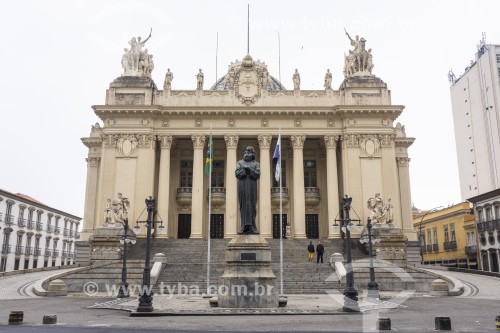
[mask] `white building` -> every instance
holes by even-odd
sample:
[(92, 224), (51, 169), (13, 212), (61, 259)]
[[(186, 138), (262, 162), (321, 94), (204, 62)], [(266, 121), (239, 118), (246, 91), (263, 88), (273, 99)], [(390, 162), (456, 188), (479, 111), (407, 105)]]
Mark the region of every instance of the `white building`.
[(500, 188), (500, 82), (499, 78), (500, 64), (500, 45), (487, 45), (483, 44), (476, 55), (476, 61), (469, 66), (461, 77), (454, 79), (450, 89), (451, 91), (452, 106), (454, 121), (462, 201), (467, 199)]
[(457, 79), (452, 76), (451, 92), (461, 191), (462, 199), (470, 201), (474, 205), (479, 251), (480, 269), (487, 271), (499, 272), (500, 222), (500, 76), (500, 45), (488, 45), (482, 41), (474, 61), (465, 69), (465, 73)]
[(74, 249), (74, 241), (79, 238), (78, 228), (81, 218), (47, 206), (28, 196), (19, 193), (15, 194), (0, 189), (0, 232), (2, 236), (0, 240), (1, 253), (0, 258), (0, 271), (7, 271), (66, 265), (72, 264), (75, 256)]

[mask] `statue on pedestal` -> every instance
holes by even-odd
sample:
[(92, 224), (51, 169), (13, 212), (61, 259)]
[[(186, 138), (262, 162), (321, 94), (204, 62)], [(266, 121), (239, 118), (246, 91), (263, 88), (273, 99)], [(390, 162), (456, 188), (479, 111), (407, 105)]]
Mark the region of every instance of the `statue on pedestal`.
[(353, 50), (349, 50), (349, 55), (345, 56), (345, 60), (344, 73), (345, 77), (356, 76), (373, 76), (372, 71), (374, 65), (373, 65), (371, 49), (366, 50), (366, 40), (362, 36), (360, 39), (358, 35), (356, 35), (354, 40), (344, 28), (346, 34), (350, 41), (350, 43), (354, 48)]
[(154, 66), (151, 54), (148, 54), (147, 49), (143, 51), (143, 49), (146, 43), (151, 37), (152, 29), (149, 35), (146, 39), (142, 41), (140, 36), (136, 38), (135, 36), (129, 41), (130, 49), (125, 48), (124, 51), (125, 52), (122, 57), (122, 65), (124, 72), (123, 76), (145, 76), (150, 77)]
[(173, 73), (169, 70), (171, 69), (167, 69), (167, 72), (165, 76), (164, 85), (164, 90), (171, 90), (171, 84), (173, 80)]
[(300, 78), (300, 74), (298, 73), (298, 69), (295, 69), (295, 73), (293, 74), (293, 78), (294, 90), (300, 90), (300, 85), (301, 81)]
[(256, 215), (257, 193), (257, 181), (260, 177), (260, 164), (255, 159), (255, 151), (253, 147), (250, 146), (245, 149), (244, 158), (236, 163), (236, 168), (235, 175), (238, 180), (238, 196), (240, 208), (241, 225), (240, 234), (257, 234), (259, 233), (257, 229), (255, 219)]
[(385, 205), (382, 199), (380, 193), (376, 193), (374, 197), (368, 199), (367, 203), (367, 207), (370, 211), (370, 216), (372, 220), (373, 224), (384, 223), (393, 223), (393, 214), (394, 206), (389, 198), (387, 203)]
[(325, 90), (331, 90), (332, 78), (332, 74), (328, 68), (324, 79), (324, 84)]
[(199, 72), (196, 76), (197, 80), (197, 90), (203, 90), (204, 79), (204, 75), (201, 68), (200, 70), (199, 68)]

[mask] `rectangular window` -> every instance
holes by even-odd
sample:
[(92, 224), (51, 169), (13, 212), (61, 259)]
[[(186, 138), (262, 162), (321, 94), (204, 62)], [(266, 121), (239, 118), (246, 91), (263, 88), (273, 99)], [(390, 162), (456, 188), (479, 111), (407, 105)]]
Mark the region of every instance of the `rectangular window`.
[(490, 221), (493, 220), (492, 214), (492, 210), (491, 207), (487, 207), (485, 210), (486, 216), (485, 215), (486, 221)]
[(311, 160), (305, 160), (304, 163), (304, 187), (317, 187), (317, 178), (316, 165), (315, 161)]
[(443, 227), (444, 233), (444, 240), (445, 242), (449, 242), (449, 234), (448, 225), (444, 225)]
[(181, 161), (180, 178), (180, 187), (192, 187), (193, 167), (193, 162), (192, 160), (189, 160), (185, 161)]
[(427, 229), (427, 244), (430, 245), (432, 244), (431, 231), (431, 229)]
[(224, 187), (224, 161), (215, 161), (215, 159), (212, 163), (212, 178), (211, 176), (212, 187)]
[(500, 205), (496, 205), (498, 206), (495, 206), (494, 211), (495, 209), (495, 219), (499, 220), (500, 218)]
[(432, 244), (438, 245), (438, 239), (437, 228), (433, 228), (433, 237), (434, 243)]
[(451, 241), (456, 241), (455, 228), (455, 224), (453, 223), (450, 224), (450, 229)]

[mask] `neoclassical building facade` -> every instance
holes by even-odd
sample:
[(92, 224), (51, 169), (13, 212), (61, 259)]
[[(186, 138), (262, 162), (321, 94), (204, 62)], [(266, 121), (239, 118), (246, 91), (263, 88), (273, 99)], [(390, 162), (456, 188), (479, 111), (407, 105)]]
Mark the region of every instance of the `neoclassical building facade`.
[[(91, 135), (81, 140), (88, 148), (86, 193), (82, 239), (89, 239), (96, 229), (104, 225), (109, 202), (120, 193), (127, 198), (129, 223), (133, 226), (137, 220), (145, 220), (145, 198), (152, 196), (157, 199), (157, 213), (154, 219), (163, 221), (168, 233), (156, 237), (183, 238), (207, 238), (209, 222), (211, 238), (231, 238), (240, 230), (235, 167), (247, 146), (254, 146), (261, 169), (261, 176), (258, 185), (257, 225), (263, 237), (279, 238), (280, 194), (282, 192), (283, 220), (288, 238), (340, 238), (341, 234), (333, 232), (331, 226), (340, 215), (340, 198), (347, 194), (353, 198), (353, 209), (364, 225), (370, 213), (366, 202), (378, 192), (385, 202), (392, 200), (394, 225), (402, 229), (409, 240), (416, 240), (412, 225), (408, 148), (415, 139), (406, 137), (404, 126), (394, 123), (405, 107), (391, 104), (391, 92), (382, 80), (372, 74), (371, 52), (368, 58), (346, 58), (345, 78), (338, 90), (331, 89), (331, 72), (325, 73), (324, 90), (301, 90), (298, 70), (293, 77), (293, 89), (288, 90), (276, 79), (269, 74), (265, 63), (253, 60), (249, 55), (229, 65), (228, 73), (217, 81), (211, 88), (205, 90), (201, 69), (192, 90), (174, 90), (173, 73), (168, 70), (162, 90), (154, 83), (143, 59), (142, 46), (137, 47), (137, 52), (123, 55), (124, 74), (110, 84), (104, 104), (91, 107), (102, 122), (92, 126)], [(282, 188), (275, 180), (272, 159), (279, 132), (282, 138)], [(210, 128), (213, 136), (213, 168), (211, 187), (204, 168)], [(211, 215), (208, 214), (208, 196), (211, 190)], [(354, 52), (364, 52), (364, 43)]]

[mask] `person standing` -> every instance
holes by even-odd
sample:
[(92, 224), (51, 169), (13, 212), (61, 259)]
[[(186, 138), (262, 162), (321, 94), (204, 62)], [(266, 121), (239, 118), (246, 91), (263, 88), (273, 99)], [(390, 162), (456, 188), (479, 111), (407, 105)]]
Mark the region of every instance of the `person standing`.
[(309, 262), (313, 262), (314, 255), (315, 251), (314, 244), (313, 246), (312, 241), (310, 241), (310, 244), (308, 246), (308, 260)]
[(321, 262), (323, 265), (323, 258), (324, 248), (323, 244), (319, 241), (316, 247), (317, 259), (317, 265), (319, 262), (321, 258)]

